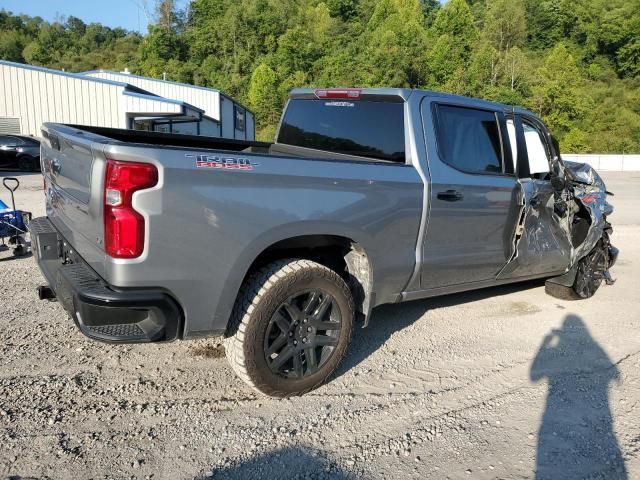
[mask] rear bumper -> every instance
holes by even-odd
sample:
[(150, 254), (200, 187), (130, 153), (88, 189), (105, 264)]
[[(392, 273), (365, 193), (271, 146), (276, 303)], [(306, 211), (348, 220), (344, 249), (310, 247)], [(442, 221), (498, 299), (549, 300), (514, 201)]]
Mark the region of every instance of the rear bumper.
[(141, 343), (174, 340), (180, 336), (183, 315), (180, 307), (170, 294), (161, 289), (122, 289), (111, 286), (86, 264), (82, 258), (74, 251), (46, 217), (41, 217), (32, 220), (29, 225), (33, 253), (40, 269), (57, 298), (82, 332), (92, 339), (114, 343)]

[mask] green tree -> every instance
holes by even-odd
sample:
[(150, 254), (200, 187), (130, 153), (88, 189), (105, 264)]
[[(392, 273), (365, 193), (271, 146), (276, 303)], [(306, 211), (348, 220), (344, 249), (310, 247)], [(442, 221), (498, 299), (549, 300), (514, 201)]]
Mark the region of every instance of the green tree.
[(329, 10), (332, 17), (338, 17), (344, 21), (348, 21), (357, 15), (358, 0), (327, 0), (326, 4), (327, 4)]
[(480, 97), (517, 105), (523, 104), (544, 116), (566, 149), (600, 152), (640, 151), (640, 0), (450, 0), (441, 4), (438, 0), (191, 0), (187, 15), (176, 8), (175, 0), (154, 0), (158, 6), (156, 19), (145, 36), (71, 17), (54, 22), (0, 10), (0, 58), (74, 71), (127, 68), (137, 73), (157, 77), (166, 72), (167, 78), (220, 89), (256, 109), (260, 138), (271, 139), (288, 90), (296, 87), (365, 86), (423, 87)]
[(640, 75), (640, 40), (637, 38), (619, 48), (616, 55), (616, 59), (618, 70), (623, 76), (630, 77), (636, 77)]
[(484, 25), (484, 35), (493, 45), (498, 51), (502, 52), (507, 51), (513, 47), (522, 45), (526, 38), (525, 5), (523, 0), (489, 0)]
[(0, 58), (11, 61), (20, 62), (24, 62), (23, 51), (29, 41), (28, 37), (19, 31), (15, 30), (7, 30), (5, 31), (0, 31)]
[(528, 27), (528, 42), (533, 49), (542, 49), (551, 47), (560, 41), (563, 36), (564, 31), (564, 26), (567, 22), (566, 16), (560, 0), (525, 0), (526, 15), (526, 19)]
[(418, 0), (380, 0), (377, 4), (361, 38), (362, 49), (360, 55), (360, 63), (363, 67), (362, 81), (364, 85), (373, 86), (412, 87), (424, 84), (425, 74), (425, 61), (428, 42), (427, 32), (423, 24), (420, 20), (422, 13), (421, 6)]
[(552, 50), (546, 58), (543, 66), (538, 69), (537, 74), (538, 80), (532, 88), (532, 96), (529, 102), (533, 109), (546, 120), (551, 129), (557, 134), (564, 136), (572, 127), (575, 121), (579, 121), (588, 108), (590, 101), (580, 90), (583, 83), (581, 73), (573, 57), (568, 51), (564, 44), (560, 43)]
[(249, 105), (253, 110), (260, 125), (263, 126), (272, 124), (276, 122), (278, 117), (278, 110), (281, 106), (281, 102), (278, 93), (278, 79), (276, 73), (267, 65), (262, 63), (252, 72), (248, 94)]
[(451, 0), (439, 10), (433, 25), (432, 29), (437, 38), (427, 57), (428, 77), (427, 85), (431, 88), (448, 90), (457, 93), (466, 93), (469, 89), (467, 85), (467, 70), (471, 61), (472, 51), (477, 40), (478, 34), (470, 7), (465, 0)]

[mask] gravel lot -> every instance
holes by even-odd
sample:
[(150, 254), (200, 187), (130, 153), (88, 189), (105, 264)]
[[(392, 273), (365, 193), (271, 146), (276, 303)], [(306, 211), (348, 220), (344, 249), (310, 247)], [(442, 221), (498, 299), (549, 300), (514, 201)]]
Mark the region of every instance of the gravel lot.
[[(301, 398), (277, 400), (257, 396), (234, 376), (216, 339), (158, 345), (113, 346), (90, 341), (77, 331), (59, 304), (37, 301), (35, 288), (44, 282), (32, 258), (13, 259), (7, 251), (0, 254), (0, 478), (153, 478), (157, 479), (226, 478), (534, 478), (579, 478), (640, 478), (640, 241), (640, 173), (604, 175), (610, 189), (616, 192), (613, 241), (622, 251), (613, 273), (619, 281), (585, 302), (564, 302), (545, 295), (542, 281), (377, 308), (368, 329), (356, 331), (350, 352), (337, 377), (327, 385)], [(26, 175), (17, 196), (19, 206), (41, 216), (44, 207), (39, 175)]]

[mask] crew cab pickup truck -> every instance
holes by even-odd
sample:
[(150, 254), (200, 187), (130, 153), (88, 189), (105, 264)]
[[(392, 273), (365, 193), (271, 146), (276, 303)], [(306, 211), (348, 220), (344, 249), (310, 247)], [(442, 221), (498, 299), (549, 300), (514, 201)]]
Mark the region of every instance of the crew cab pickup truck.
[(609, 271), (618, 253), (609, 243), (611, 206), (606, 202), (607, 191), (600, 177), (586, 165), (563, 163), (554, 139), (538, 117), (522, 109), (454, 95), (407, 89), (298, 89), (291, 92), (274, 144), (47, 123), (42, 128), (41, 160), (46, 194), (46, 215), (30, 223), (34, 255), (48, 284), (39, 289), (40, 298), (57, 298), (84, 334), (96, 340), (119, 343), (152, 342), (225, 335), (227, 357), (236, 373), (254, 389), (271, 396), (300, 395), (324, 383), (345, 354), (356, 320), (367, 326), (374, 306), (545, 277), (547, 292), (565, 298), (590, 298), (603, 280), (612, 283)]

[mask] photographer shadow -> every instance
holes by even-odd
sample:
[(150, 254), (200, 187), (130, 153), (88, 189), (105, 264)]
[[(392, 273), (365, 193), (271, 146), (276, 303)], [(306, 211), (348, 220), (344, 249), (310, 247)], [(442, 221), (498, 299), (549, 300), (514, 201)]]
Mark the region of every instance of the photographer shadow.
[(554, 330), (545, 337), (531, 367), (530, 376), (531, 381), (548, 380), (548, 392), (545, 409), (539, 431), (536, 459), (536, 479), (574, 479), (593, 478), (628, 479), (624, 459), (615, 432), (609, 398), (609, 387), (612, 382), (619, 381), (619, 371), (604, 351), (592, 337), (581, 318), (575, 315), (567, 315), (560, 330)]

